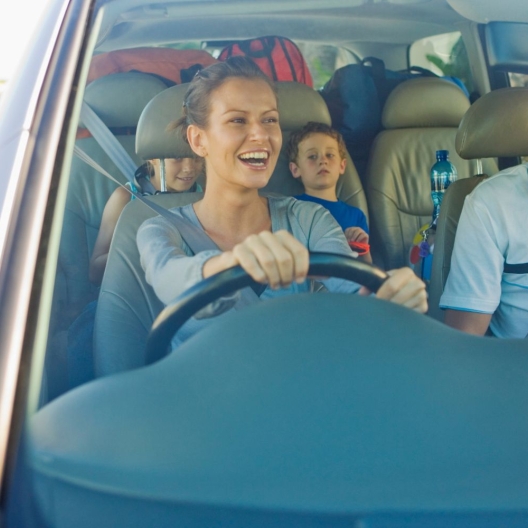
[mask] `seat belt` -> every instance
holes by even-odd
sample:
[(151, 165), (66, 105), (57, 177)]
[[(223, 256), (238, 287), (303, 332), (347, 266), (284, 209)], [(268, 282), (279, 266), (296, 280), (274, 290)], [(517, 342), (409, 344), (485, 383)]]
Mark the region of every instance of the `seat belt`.
[(524, 263), (514, 264), (505, 263), (504, 266), (503, 272), (505, 273), (522, 274), (528, 274), (528, 263)]
[[(124, 147), (117, 139), (101, 118), (97, 114), (86, 102), (83, 102), (81, 109), (81, 119), (85, 127), (91, 134), (103, 150), (114, 163), (120, 171), (134, 187), (138, 187), (138, 182), (136, 181), (135, 174), (137, 168), (136, 164)], [(145, 182), (140, 186), (142, 190), (149, 194), (155, 194), (156, 190), (149, 180), (145, 178)]]
[[(80, 159), (100, 173), (108, 178), (115, 183), (124, 188), (133, 196), (155, 212), (164, 218), (176, 227), (182, 238), (194, 254), (208, 250), (217, 250), (219, 249), (210, 237), (202, 230), (197, 227), (182, 216), (163, 207), (138, 193), (136, 193), (122, 184), (103, 168), (79, 147), (75, 144), (74, 152)], [(241, 296), (246, 303), (251, 303), (257, 300), (266, 287), (266, 285), (259, 285), (254, 288), (246, 288), (241, 291)]]
[(83, 101), (81, 111), (81, 121), (100, 146), (130, 183), (135, 185), (135, 172), (137, 168), (136, 164), (128, 153), (102, 120), (85, 101)]

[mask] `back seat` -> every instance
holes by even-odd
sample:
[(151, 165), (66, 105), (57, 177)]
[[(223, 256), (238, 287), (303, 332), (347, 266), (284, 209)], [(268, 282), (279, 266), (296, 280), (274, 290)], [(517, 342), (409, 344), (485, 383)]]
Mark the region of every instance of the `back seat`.
[[(289, 161), (286, 151), (288, 142), (292, 133), (302, 128), (310, 121), (314, 121), (331, 125), (331, 119), (326, 103), (320, 94), (304, 84), (292, 82), (277, 82), (280, 123), (283, 136), (283, 144), (276, 168), (268, 185), (264, 188), (263, 192), (276, 193), (293, 196), (303, 194), (303, 187), (298, 179), (293, 178), (289, 169)], [(345, 172), (340, 178), (337, 185), (337, 198), (349, 204), (360, 208), (368, 218), (368, 208), (365, 193), (357, 171), (351, 158), (347, 152), (347, 164)]]
[[(75, 156), (72, 161), (57, 273), (57, 286), (60, 290), (60, 308), (56, 298), (55, 306), (59, 308), (63, 327), (67, 327), (79, 312), (96, 293), (96, 288), (88, 281), (88, 269), (90, 256), (97, 236), (103, 211), (109, 197), (117, 185), (99, 173)], [(114, 74), (97, 79), (86, 88), (85, 101), (104, 122), (107, 126), (115, 131), (117, 138), (138, 165), (143, 162), (135, 153), (135, 130), (140, 114), (147, 103), (158, 93), (167, 88), (159, 78), (143, 73), (131, 72)], [(124, 183), (125, 178), (93, 137), (88, 136), (77, 140), (77, 145), (118, 180)]]
[[(143, 366), (145, 362), (144, 354), (147, 335), (156, 317), (164, 307), (145, 280), (145, 275), (140, 263), (136, 242), (136, 232), (146, 219), (158, 214), (138, 200), (133, 200), (125, 207), (118, 221), (110, 249), (106, 268), (101, 287), (95, 320), (94, 341), (94, 359), (95, 373), (98, 377)], [(142, 156), (161, 159), (166, 158), (188, 157), (194, 155), (189, 146), (177, 131), (167, 129), (168, 125), (180, 117), (187, 85), (181, 84), (167, 89), (153, 98), (145, 108), (138, 122), (136, 141), (136, 151)], [(200, 199), (203, 193), (165, 193), (147, 198), (166, 208), (182, 206)]]
[[(413, 238), (423, 224), (430, 221), (433, 209), (430, 187), (430, 169), (435, 160), (435, 151), (442, 149), (449, 151), (451, 160), (457, 168), (459, 179), (468, 177), (476, 173), (477, 160), (462, 160), (455, 151), (455, 139), (459, 123), (470, 106), (469, 100), (459, 87), (450, 81), (430, 77), (404, 81), (389, 95), (382, 114), (383, 131), (377, 135), (370, 153), (365, 182), (367, 197), (371, 214), (371, 245), (375, 262), (387, 270), (408, 265)], [(493, 174), (498, 170), (494, 161), (484, 159), (484, 173)]]

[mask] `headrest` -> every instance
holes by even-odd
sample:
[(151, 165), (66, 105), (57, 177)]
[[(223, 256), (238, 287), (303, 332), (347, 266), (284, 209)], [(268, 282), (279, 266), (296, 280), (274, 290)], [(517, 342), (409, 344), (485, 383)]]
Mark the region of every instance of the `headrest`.
[[(145, 108), (139, 120), (136, 136), (136, 153), (143, 159), (186, 157), (194, 155), (189, 146), (180, 136), (179, 131), (167, 131), (167, 126), (181, 116), (181, 109), (188, 84), (182, 84), (167, 89), (153, 98)], [(281, 130), (287, 132), (301, 128), (310, 121), (317, 121), (331, 125), (331, 119), (325, 102), (318, 92), (303, 84), (294, 82), (278, 82), (277, 87)]]
[(282, 132), (288, 132), (300, 129), (311, 121), (319, 122), (331, 125), (331, 118), (326, 103), (320, 94), (313, 89), (303, 84), (295, 82), (277, 82), (278, 98), (278, 105), (280, 120), (280, 124)]
[(457, 133), (455, 146), (458, 153), (463, 159), (472, 159), (492, 157), (512, 157), (528, 155), (528, 88), (504, 88), (487, 93), (474, 103), (463, 118)]
[(182, 116), (182, 106), (189, 84), (180, 84), (167, 89), (153, 98), (146, 106), (139, 120), (136, 135), (136, 154), (143, 159), (191, 157), (195, 156), (187, 142), (182, 138), (179, 130), (167, 130), (168, 126)]
[(426, 77), (406, 81), (397, 86), (391, 93), (386, 101), (382, 116), (382, 124), (385, 129), (445, 127), (457, 127), (466, 111), (470, 106), (469, 100), (460, 88), (453, 82), (434, 77)]
[(135, 127), (146, 104), (156, 95), (168, 87), (158, 78), (148, 74), (136, 72), (118, 73), (99, 78), (88, 85), (85, 91), (84, 100), (96, 113), (108, 127)]

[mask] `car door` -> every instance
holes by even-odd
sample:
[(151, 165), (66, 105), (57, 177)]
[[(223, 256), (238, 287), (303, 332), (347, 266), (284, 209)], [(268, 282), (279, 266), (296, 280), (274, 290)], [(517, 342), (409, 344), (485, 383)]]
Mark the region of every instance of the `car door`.
[[(46, 336), (37, 328), (35, 315), (42, 297), (50, 293), (41, 289), (50, 239), (50, 226), (54, 208), (50, 206), (61, 191), (58, 181), (65, 150), (65, 119), (72, 110), (72, 101), (76, 91), (76, 80), (80, 72), (78, 59), (82, 52), (91, 2), (84, 0), (54, 0), (49, 6), (17, 77), (3, 95), (0, 125), (0, 157), (2, 164), (0, 171), (0, 331), (3, 340), (0, 355), (0, 473), (3, 498), (9, 483), (25, 409), (28, 402), (29, 368), (33, 352), (45, 344)], [(0, 512), (5, 513), (5, 502)]]

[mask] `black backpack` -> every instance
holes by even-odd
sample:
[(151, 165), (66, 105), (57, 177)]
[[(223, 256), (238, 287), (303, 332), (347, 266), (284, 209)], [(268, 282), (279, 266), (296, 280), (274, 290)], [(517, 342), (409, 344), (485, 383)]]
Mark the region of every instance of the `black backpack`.
[(334, 128), (338, 130), (342, 135), (348, 150), (361, 177), (364, 175), (370, 149), (376, 135), (382, 129), (381, 118), (384, 105), (391, 91), (403, 81), (413, 78), (431, 76), (437, 77), (433, 72), (419, 67), (412, 67), (408, 70), (395, 72), (386, 69), (383, 61), (373, 57), (368, 57), (359, 63), (345, 66), (335, 71), (333, 75), (320, 92), (328, 106)]

